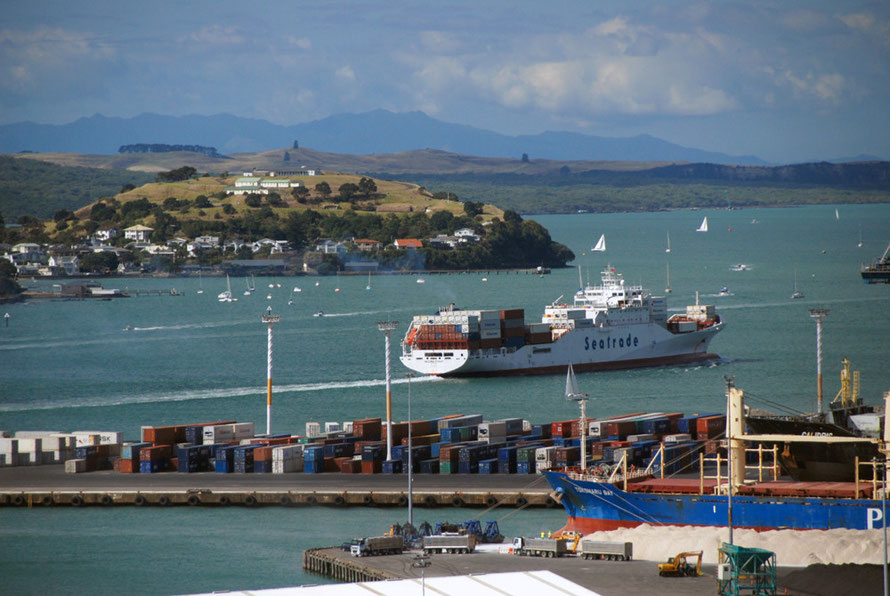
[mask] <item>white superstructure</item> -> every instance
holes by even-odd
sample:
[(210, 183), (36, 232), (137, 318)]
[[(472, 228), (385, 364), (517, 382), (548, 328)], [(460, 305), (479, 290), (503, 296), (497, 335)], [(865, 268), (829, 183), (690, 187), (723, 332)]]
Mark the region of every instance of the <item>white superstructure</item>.
[(627, 285), (622, 276), (608, 266), (602, 273), (602, 285), (588, 285), (576, 293), (571, 304), (557, 300), (546, 306), (540, 323), (525, 323), (523, 309), (489, 310), (458, 310), (451, 306), (434, 315), (415, 316), (402, 342), (402, 364), (422, 374), (453, 376), (556, 373), (565, 371), (570, 361), (578, 371), (665, 365), (716, 359), (708, 350), (709, 343), (724, 326), (711, 305), (696, 304), (687, 307), (686, 313), (668, 318), (665, 298), (653, 296), (641, 286)]

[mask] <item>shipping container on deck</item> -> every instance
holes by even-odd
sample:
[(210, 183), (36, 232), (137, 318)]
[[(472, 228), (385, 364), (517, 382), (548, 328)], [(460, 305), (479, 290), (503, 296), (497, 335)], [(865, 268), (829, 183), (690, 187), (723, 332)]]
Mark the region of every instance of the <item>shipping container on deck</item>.
[(529, 474), (534, 473), (535, 469), (535, 461), (518, 461), (516, 465), (516, 474)]
[(424, 474), (439, 474), (440, 462), (438, 459), (427, 459), (421, 461), (419, 468), (419, 473)]
[(457, 471), (460, 474), (471, 474), (478, 473), (478, 468), (479, 466), (478, 461), (459, 461)]
[(365, 440), (371, 440), (376, 441), (381, 439), (382, 427), (382, 422), (381, 418), (364, 418), (364, 419), (353, 420), (353, 434)]
[(493, 458), (494, 459), (487, 459), (478, 461), (478, 474), (494, 474), (498, 473), (499, 464), (498, 460)]
[(676, 433), (688, 433), (692, 435), (697, 434), (697, 421), (701, 418), (707, 418), (719, 415), (720, 414), (703, 414), (699, 415), (696, 415), (678, 418), (677, 423)]
[(725, 415), (714, 415), (696, 419), (696, 435), (698, 440), (703, 440), (715, 438), (725, 433), (726, 423)]
[(373, 474), (382, 472), (382, 459), (374, 459), (376, 460), (369, 461), (363, 460), (361, 463), (361, 474)]
[(457, 426), (477, 426), (484, 421), (482, 415), (477, 414), (475, 415), (464, 415), (442, 418), (437, 421), (437, 428), (440, 432), (444, 428), (451, 428)]
[(402, 473), (402, 460), (398, 459), (388, 460), (382, 463), (382, 473), (387, 474), (398, 474)]
[(571, 430), (572, 424), (576, 422), (575, 420), (567, 420), (563, 421), (559, 421), (551, 423), (551, 437), (567, 437), (571, 436)]

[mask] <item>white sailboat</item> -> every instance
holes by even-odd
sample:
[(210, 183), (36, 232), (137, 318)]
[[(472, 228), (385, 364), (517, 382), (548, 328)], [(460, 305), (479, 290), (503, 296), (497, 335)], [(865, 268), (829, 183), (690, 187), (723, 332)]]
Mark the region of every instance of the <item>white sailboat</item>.
[(839, 220), (839, 212), (837, 207), (835, 210), (835, 214), (836, 220)]
[(204, 292), (203, 285), (203, 281), (201, 272), (199, 269), (199, 289), (197, 290), (197, 294), (203, 294)]
[(590, 250), (598, 252), (606, 252), (606, 245), (605, 238), (604, 234), (602, 234), (595, 246)]
[(368, 281), (365, 289), (369, 291), (370, 289), (371, 291), (371, 273), (369, 270), (368, 275)]
[(708, 220), (707, 216), (705, 216), (702, 221), (702, 222), (699, 227), (696, 231), (699, 232), (708, 232)]
[(861, 224), (859, 226), (859, 240), (857, 246), (857, 247), (861, 248), (863, 245), (862, 237)]
[(669, 231), (665, 234), (667, 234), (667, 246), (665, 251), (666, 253), (670, 253), (671, 251), (670, 242)]
[(667, 263), (667, 284), (665, 289), (665, 293), (671, 293), (672, 291), (670, 285), (670, 276), (669, 263)]
[(218, 301), (223, 302), (234, 302), (238, 300), (232, 296), (230, 280), (227, 273), (227, 289), (224, 291), (218, 294)]
[(796, 269), (794, 275), (793, 286), (793, 290), (791, 295), (791, 299), (795, 299), (804, 298), (805, 296), (803, 292), (798, 290), (796, 283)]

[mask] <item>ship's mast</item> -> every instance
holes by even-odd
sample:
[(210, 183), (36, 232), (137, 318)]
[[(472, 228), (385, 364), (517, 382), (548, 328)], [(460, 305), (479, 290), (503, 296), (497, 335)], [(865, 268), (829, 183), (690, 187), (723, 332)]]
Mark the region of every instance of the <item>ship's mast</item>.
[(817, 413), (821, 416), (823, 412), (822, 368), (822, 323), (829, 313), (829, 309), (809, 309), (810, 317), (816, 321), (817, 339)]

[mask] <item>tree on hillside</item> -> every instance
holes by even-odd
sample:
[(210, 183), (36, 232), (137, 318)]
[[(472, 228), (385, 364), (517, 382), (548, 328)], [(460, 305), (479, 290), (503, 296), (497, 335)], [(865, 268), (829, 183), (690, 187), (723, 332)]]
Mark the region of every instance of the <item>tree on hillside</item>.
[(527, 153), (523, 153), (521, 159), (522, 162), (524, 163), (528, 163), (529, 161), (529, 157)]
[(80, 268), (82, 272), (97, 273), (101, 274), (113, 272), (117, 269), (119, 262), (117, 254), (113, 252), (92, 252), (84, 255), (80, 260)]
[(315, 191), (322, 195), (325, 198), (329, 197), (332, 191), (330, 186), (325, 180), (315, 185)]
[[(21, 293), (22, 289), (15, 280), (17, 272), (16, 266), (6, 259), (0, 259), (0, 296), (12, 296)], [(0, 218), (0, 227), (2, 227), (2, 218)]]
[(135, 185), (129, 183), (124, 185), (123, 185), (120, 191), (120, 193), (125, 193), (136, 189)]
[(483, 213), (484, 204), (480, 202), (466, 201), (464, 203), (464, 210), (466, 214), (470, 217), (474, 217)]
[(287, 151), (284, 152), (283, 161), (285, 162), (289, 162), (291, 158), (289, 152)]
[(310, 191), (304, 186), (300, 186), (292, 189), (291, 192), (292, 196), (300, 203), (305, 203)]
[(299, 149), (299, 145), (298, 140), (295, 140), (294, 139), (292, 148), (295, 149)]
[(359, 192), (359, 186), (353, 183), (344, 183), (338, 188), (339, 196), (342, 201), (352, 201)]
[(194, 201), (194, 206), (201, 209), (214, 207), (210, 201), (207, 196), (202, 194), (197, 196)]
[(364, 195), (369, 197), (372, 194), (377, 192), (377, 188), (376, 184), (373, 179), (366, 177), (362, 177), (359, 182), (358, 187), (359, 191)]
[(197, 173), (196, 169), (190, 166), (183, 166), (183, 167), (166, 172), (157, 173), (157, 182), (171, 182), (184, 181), (189, 179)]

